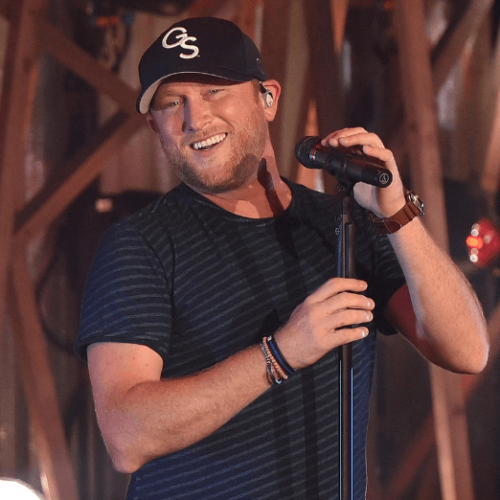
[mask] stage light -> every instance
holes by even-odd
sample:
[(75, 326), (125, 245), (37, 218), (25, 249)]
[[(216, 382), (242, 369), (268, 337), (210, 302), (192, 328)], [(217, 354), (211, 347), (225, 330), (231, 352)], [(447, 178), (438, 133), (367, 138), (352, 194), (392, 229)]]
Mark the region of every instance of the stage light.
[(473, 225), (469, 235), (466, 240), (466, 244), (469, 250), (469, 260), (480, 268), (485, 268), (498, 258), (500, 251), (500, 235), (497, 229), (489, 219), (482, 219)]
[(0, 499), (5, 500), (46, 500), (44, 496), (25, 483), (16, 479), (0, 478)]

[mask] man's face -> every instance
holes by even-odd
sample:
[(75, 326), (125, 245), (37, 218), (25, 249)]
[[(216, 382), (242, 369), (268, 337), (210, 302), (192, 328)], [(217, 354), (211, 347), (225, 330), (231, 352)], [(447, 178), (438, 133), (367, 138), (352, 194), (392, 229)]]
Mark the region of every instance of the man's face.
[(268, 135), (268, 128), (262, 101), (254, 82), (235, 83), (220, 79), (201, 75), (186, 75), (172, 78), (160, 86), (154, 97), (151, 114), (165, 154), (181, 180), (195, 189), (207, 193), (222, 193), (239, 188), (256, 178), (258, 167), (263, 155)]

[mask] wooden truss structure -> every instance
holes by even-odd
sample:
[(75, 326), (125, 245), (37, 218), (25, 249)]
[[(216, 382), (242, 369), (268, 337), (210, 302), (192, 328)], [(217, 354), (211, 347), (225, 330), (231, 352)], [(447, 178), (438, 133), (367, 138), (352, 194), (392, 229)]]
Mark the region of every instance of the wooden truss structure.
[[(47, 230), (77, 196), (100, 175), (106, 159), (119, 151), (144, 124), (144, 119), (135, 112), (136, 91), (102, 66), (46, 19), (49, 0), (2, 0), (0, 4), (0, 13), (9, 23), (0, 117), (0, 321), (8, 315), (15, 331), (17, 359), (21, 369), (23, 386), (46, 496), (52, 500), (77, 500), (79, 496), (75, 471), (71, 463), (52, 372), (27, 258), (27, 246), (36, 235)], [(401, 64), (401, 78), (412, 182), (429, 207), (426, 225), (445, 250), (448, 245), (437, 128), (435, 97), (464, 48), (492, 7), (493, 0), (471, 0), (435, 59), (431, 60), (425, 29), (424, 0), (394, 0), (394, 25)], [(27, 140), (38, 74), (38, 64), (42, 53), (47, 53), (118, 105), (119, 111), (107, 121), (96, 136), (24, 206), (21, 189)], [(465, 407), (468, 399), (489, 370), (471, 380), (431, 367), (431, 378), (434, 415), (429, 417), (384, 491), (374, 491), (374, 497), (398, 499), (431, 448), (437, 444), (442, 499), (474, 499)], [(295, 113), (297, 117), (293, 131), (282, 115), (272, 132), (280, 155), (305, 133), (304, 126), (313, 100), (317, 114), (312, 127), (323, 133), (342, 127), (342, 91), (337, 69), (349, 4), (348, 0), (303, 0), (309, 57), (304, 73), (311, 75), (296, 91)], [(290, 43), (292, 27), (282, 19), (292, 3), (286, 0), (233, 1), (230, 9), (247, 34), (260, 34), (264, 58), (278, 80), (287, 81), (291, 70), (285, 54)], [(482, 178), (484, 190), (493, 196), (498, 190), (500, 165), (500, 95), (496, 95), (496, 106)], [(191, 8), (190, 15), (218, 15), (228, 9), (229, 0), (209, 2), (198, 0)], [(500, 309), (490, 317), (490, 331), (494, 348), (493, 357), (497, 354), (500, 331)], [(295, 179), (301, 174), (296, 164), (291, 161), (284, 165), (285, 175)], [(397, 150), (405, 148), (402, 134), (393, 140)], [(500, 51), (497, 47), (495, 65), (500, 82)], [(291, 136), (287, 144), (285, 134)]]

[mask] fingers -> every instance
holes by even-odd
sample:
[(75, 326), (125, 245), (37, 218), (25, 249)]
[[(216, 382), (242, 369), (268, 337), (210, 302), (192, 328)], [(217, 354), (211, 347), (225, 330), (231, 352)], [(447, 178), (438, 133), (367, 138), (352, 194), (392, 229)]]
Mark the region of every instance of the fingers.
[[(375, 305), (373, 300), (361, 294), (367, 289), (367, 283), (360, 280), (345, 278), (334, 278), (329, 280), (306, 299), (310, 306), (315, 305), (318, 309), (319, 314), (323, 315), (326, 319), (338, 312), (346, 310), (354, 310), (371, 311)], [(348, 321), (348, 317), (342, 319), (343, 323), (339, 323), (338, 328), (349, 324), (353, 324), (357, 322), (356, 318), (352, 321)], [(361, 318), (359, 322), (366, 322), (365, 318)]]
[[(319, 306), (324, 308), (324, 328), (327, 333), (333, 333), (340, 329), (351, 326), (371, 322), (373, 318), (372, 310), (374, 307), (374, 301), (363, 296), (343, 294), (336, 299), (330, 299)], [(346, 307), (342, 306), (346, 303)]]
[[(372, 311), (375, 305), (373, 300), (359, 293), (354, 293), (342, 290), (336, 293), (335, 292), (330, 295), (325, 295), (325, 290), (322, 290), (318, 295), (314, 294), (308, 298), (312, 320), (318, 325), (317, 333), (326, 337), (327, 342), (339, 342), (339, 331), (345, 329), (352, 330), (353, 325), (361, 325), (373, 321), (373, 315)], [(354, 334), (356, 340), (367, 332), (366, 328), (362, 328), (356, 332), (342, 332), (350, 338)], [(327, 291), (335, 290), (343, 280), (333, 280), (327, 283)], [(337, 339), (330, 338), (333, 333)], [(361, 286), (359, 287), (365, 289), (365, 287)]]
[(357, 293), (364, 292), (367, 288), (367, 283), (361, 280), (350, 278), (334, 278), (327, 281), (312, 294), (311, 297), (315, 297), (318, 301), (325, 300), (330, 297), (340, 293), (349, 291)]
[(335, 335), (336, 345), (327, 351), (325, 351), (325, 354), (334, 348), (337, 347), (361, 340), (366, 337), (369, 333), (368, 327), (364, 326), (357, 326), (352, 328), (347, 328), (336, 330)]
[(368, 156), (379, 159), (390, 166), (395, 163), (393, 154), (390, 150), (386, 149), (382, 141), (376, 134), (368, 132), (363, 128), (359, 127), (355, 128), (347, 128), (334, 132), (326, 137), (322, 140), (323, 146), (340, 147), (349, 149), (354, 152), (362, 153)]
[(353, 128), (345, 128), (334, 132), (325, 137), (322, 141), (323, 146), (328, 145), (334, 147), (342, 146), (347, 147), (351, 147), (359, 145), (366, 145), (378, 148), (385, 148), (380, 138), (375, 134), (367, 131), (361, 127), (355, 127)]
[(318, 289), (296, 308), (288, 322), (276, 333), (276, 337), (282, 349), (284, 356), (294, 368), (303, 368), (315, 362), (332, 349), (341, 345), (362, 339), (368, 334), (368, 328), (364, 325), (373, 320), (374, 301), (360, 293), (366, 290), (367, 285), (364, 281), (342, 278), (335, 278), (328, 281)]

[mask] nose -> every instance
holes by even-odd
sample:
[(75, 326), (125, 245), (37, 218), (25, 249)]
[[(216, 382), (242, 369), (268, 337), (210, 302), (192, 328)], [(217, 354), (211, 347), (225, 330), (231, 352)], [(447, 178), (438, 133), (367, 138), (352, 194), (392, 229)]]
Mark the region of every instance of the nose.
[(209, 105), (202, 99), (190, 99), (185, 101), (184, 110), (184, 121), (183, 126), (184, 132), (193, 132), (201, 130), (210, 122), (210, 114)]

